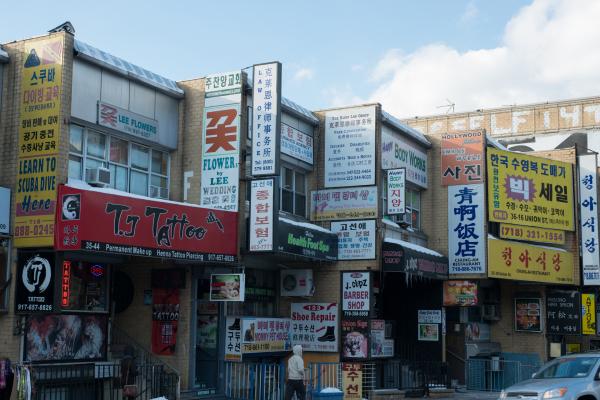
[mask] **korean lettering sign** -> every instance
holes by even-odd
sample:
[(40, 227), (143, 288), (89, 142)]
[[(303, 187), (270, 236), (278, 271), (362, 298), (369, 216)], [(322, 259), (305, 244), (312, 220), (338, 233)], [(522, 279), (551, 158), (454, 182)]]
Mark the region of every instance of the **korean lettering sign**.
[(342, 187), (368, 185), (375, 185), (375, 136), (376, 106), (370, 106), (350, 108), (328, 111), (325, 116), (325, 187)]
[(241, 93), (242, 77), (242, 71), (233, 71), (231, 72), (219, 73), (206, 76), (205, 81), (205, 98), (228, 96), (233, 94), (235, 99), (239, 96), (234, 96)]
[(362, 390), (362, 365), (355, 363), (342, 363), (342, 378), (343, 396), (344, 400), (349, 399), (355, 399), (359, 400), (363, 399)]
[(405, 169), (387, 170), (387, 215), (401, 214), (405, 213)]
[(274, 230), (277, 224), (274, 220), (277, 213), (274, 211), (277, 209), (275, 201), (276, 184), (274, 178), (269, 179), (251, 180), (251, 187), (250, 216), (249, 239), (249, 250), (254, 252), (273, 251), (275, 237)]
[(483, 184), (448, 186), (448, 222), (449, 274), (486, 273), (485, 236), (484, 222), (485, 218), (485, 196)]
[(579, 334), (581, 330), (580, 316), (581, 312), (580, 294), (576, 291), (566, 291), (554, 290), (548, 292), (546, 297), (547, 331), (550, 334), (557, 334), (564, 335)]
[(484, 154), (485, 136), (483, 132), (470, 132), (455, 134), (447, 134), (442, 136), (441, 153), (441, 175), (442, 185), (446, 186), (455, 185), (464, 185), (476, 183), (482, 183), (484, 180)]
[(375, 259), (375, 254), (376, 220), (365, 220), (363, 221), (343, 221), (331, 223), (331, 231), (338, 235), (338, 260)]
[(231, 361), (240, 362), (242, 358), (241, 345), (241, 319), (238, 317), (227, 317), (226, 320), (225, 354), (224, 357), (226, 361)]
[(46, 39), (26, 42), (24, 46), (23, 64), (21, 70), (20, 114), (19, 118), (17, 164), (17, 182), (15, 192), (15, 206), (14, 247), (37, 247), (52, 246), (54, 242), (54, 217), (56, 202), (57, 172), (60, 167), (58, 159), (61, 123), (62, 68), (64, 45), (62, 37), (54, 37)]
[(495, 222), (504, 222), (519, 225), (533, 226), (571, 231), (575, 230), (573, 212), (574, 195), (572, 165), (563, 162), (511, 152), (494, 149), (489, 149), (487, 157), (488, 179), (488, 198), (489, 220)]
[(283, 352), (291, 350), (291, 342), (290, 338), (291, 320), (288, 318), (242, 318), (242, 353), (247, 354), (258, 353)]
[(281, 101), (281, 63), (276, 63), (254, 65), (253, 85), (252, 146), (252, 176), (269, 175), (279, 175), (279, 144)]
[(488, 238), (488, 276), (492, 278), (539, 282), (562, 284), (574, 284), (574, 261), (571, 253), (564, 250), (547, 247), (536, 246), (522, 243)]
[(338, 307), (337, 303), (292, 303), (291, 308), (291, 337), (292, 345), (301, 344), (304, 351), (325, 352), (338, 352)]
[(313, 137), (287, 125), (282, 123), (281, 126), (281, 152), (295, 158), (308, 164), (313, 165)]
[(595, 295), (590, 293), (586, 293), (581, 295), (582, 301), (581, 307), (582, 311), (582, 334), (587, 335), (596, 335), (596, 316)]
[(311, 220), (315, 221), (353, 219), (376, 218), (378, 209), (377, 186), (368, 187), (341, 189), (320, 190), (311, 192)]
[(580, 201), (579, 205), (581, 220), (581, 244), (583, 275), (583, 285), (600, 285), (600, 269), (598, 224), (597, 193), (597, 162), (595, 154), (579, 156), (579, 179)]
[(406, 180), (419, 186), (424, 188), (428, 188), (428, 179), (427, 168), (428, 158), (427, 154), (418, 147), (390, 130), (384, 125), (382, 126), (381, 147), (381, 163), (384, 170), (390, 169), (405, 168), (406, 172)]
[(342, 272), (342, 297), (343, 301), (342, 306), (343, 317), (368, 317), (370, 313), (370, 297), (371, 291), (370, 272)]

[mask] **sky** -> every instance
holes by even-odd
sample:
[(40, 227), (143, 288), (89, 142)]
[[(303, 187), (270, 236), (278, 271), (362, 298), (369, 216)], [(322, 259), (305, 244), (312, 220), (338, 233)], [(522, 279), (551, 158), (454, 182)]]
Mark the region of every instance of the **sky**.
[(444, 106), (451, 103), (455, 112), (600, 95), (600, 0), (451, 0), (372, 0), (368, 1), (334, 0), (228, 0), (210, 1), (106, 0), (95, 2), (65, 0), (54, 6), (45, 1), (11, 1), (0, 8), (0, 44), (39, 35), (67, 20), (72, 22), (78, 39), (173, 80), (182, 80), (243, 68), (259, 63), (276, 60), (283, 63), (283, 95), (303, 106), (312, 110), (370, 102), (380, 102), (387, 111), (400, 118), (446, 113), (452, 109)]

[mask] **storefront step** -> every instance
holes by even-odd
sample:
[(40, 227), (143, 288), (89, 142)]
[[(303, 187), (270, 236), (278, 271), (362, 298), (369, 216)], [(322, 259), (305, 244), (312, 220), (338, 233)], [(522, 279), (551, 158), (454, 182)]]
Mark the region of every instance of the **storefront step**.
[(198, 391), (196, 390), (192, 390), (188, 391), (182, 391), (181, 393), (180, 400), (226, 400), (226, 397), (223, 395), (201, 395), (203, 396), (198, 395)]

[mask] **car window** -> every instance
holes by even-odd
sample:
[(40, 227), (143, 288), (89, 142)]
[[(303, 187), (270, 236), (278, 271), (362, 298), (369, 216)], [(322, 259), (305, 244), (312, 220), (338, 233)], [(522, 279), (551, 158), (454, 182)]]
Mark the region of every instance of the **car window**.
[(537, 379), (564, 378), (580, 378), (588, 376), (598, 361), (598, 357), (575, 357), (573, 358), (563, 358), (553, 361), (537, 373), (534, 378)]

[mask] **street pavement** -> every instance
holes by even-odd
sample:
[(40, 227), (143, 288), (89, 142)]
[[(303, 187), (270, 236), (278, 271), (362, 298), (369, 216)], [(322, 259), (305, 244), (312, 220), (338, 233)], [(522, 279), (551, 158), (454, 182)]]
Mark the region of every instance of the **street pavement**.
[(448, 400), (452, 399), (457, 400), (498, 400), (499, 392), (491, 392), (469, 391), (465, 391), (463, 392), (456, 392), (450, 397), (443, 397), (438, 399)]

